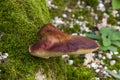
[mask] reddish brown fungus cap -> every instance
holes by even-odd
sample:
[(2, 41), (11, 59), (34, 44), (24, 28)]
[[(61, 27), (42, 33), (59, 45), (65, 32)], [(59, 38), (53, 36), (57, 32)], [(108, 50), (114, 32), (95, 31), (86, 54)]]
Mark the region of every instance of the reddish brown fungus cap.
[(29, 48), (29, 52), (33, 55), (39, 57), (41, 57), (46, 58), (44, 57), (59, 56), (65, 54), (81, 54), (88, 53), (94, 51), (99, 47), (98, 43), (94, 40), (84, 37), (80, 36), (72, 36), (60, 31), (61, 30), (59, 30), (54, 26), (50, 24), (47, 24), (43, 26), (38, 33), (38, 36), (42, 39), (36, 43), (32, 44)]

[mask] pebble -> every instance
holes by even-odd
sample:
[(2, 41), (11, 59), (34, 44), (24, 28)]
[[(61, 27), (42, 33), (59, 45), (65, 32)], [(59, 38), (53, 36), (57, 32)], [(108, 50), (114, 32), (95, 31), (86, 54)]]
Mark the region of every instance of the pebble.
[(8, 57), (6, 55), (2, 55), (2, 58), (5, 59)]
[(120, 56), (116, 56), (119, 58), (120, 58)]
[(89, 11), (91, 8), (91, 6), (86, 6), (86, 7)]
[(53, 23), (58, 25), (59, 24), (64, 24), (64, 23), (61, 18), (55, 17), (52, 21)]
[(90, 64), (88, 64), (87, 67), (90, 68), (91, 68)]
[(98, 10), (105, 11), (105, 7), (103, 3), (101, 1), (98, 5)]
[(73, 13), (72, 15), (73, 19), (75, 16)]
[(117, 71), (116, 70), (112, 70), (113, 73), (117, 74)]
[(103, 66), (104, 64), (103, 60), (102, 59), (100, 62)]
[(64, 17), (62, 18), (67, 18), (67, 15), (65, 14), (61, 15)]
[(100, 70), (101, 69), (96, 69), (95, 71), (97, 74)]
[(0, 61), (2, 59), (6, 59), (8, 57), (8, 53), (4, 53), (3, 55), (0, 51)]
[(95, 80), (100, 80), (100, 78), (99, 77), (95, 77)]
[(107, 57), (103, 56), (102, 59), (105, 60), (106, 58)]
[(99, 53), (98, 56), (98, 58), (102, 58), (102, 54)]
[(79, 35), (76, 33), (72, 33), (72, 35)]
[(108, 69), (109, 68), (105, 66), (104, 69)]
[(4, 53), (4, 55), (8, 57), (9, 56), (8, 53)]
[(63, 59), (68, 58), (70, 57), (67, 55), (62, 55), (62, 57)]
[(115, 55), (119, 54), (119, 52), (114, 52)]
[(68, 60), (69, 65), (72, 65), (74, 61), (72, 60)]
[(108, 59), (112, 59), (112, 55), (110, 53), (106, 53), (106, 56)]
[(71, 12), (73, 11), (69, 8), (67, 7), (66, 6), (65, 11)]
[(95, 69), (97, 69), (98, 65), (95, 63), (91, 63), (91, 67)]
[(110, 51), (110, 54), (113, 55), (113, 53), (114, 52)]
[(1, 55), (0, 58), (1, 61), (3, 59)]
[(109, 15), (107, 13), (103, 13), (104, 17), (109, 18)]
[(107, 74), (107, 72), (105, 71), (103, 71), (103, 74)]
[(119, 17), (120, 15), (118, 14), (116, 14), (116, 17)]
[(103, 67), (103, 65), (99, 65), (98, 68), (102, 69)]
[(99, 15), (95, 15), (95, 19), (98, 20), (99, 19), (98, 16)]
[(115, 60), (111, 60), (110, 63), (110, 65), (113, 65), (117, 62)]
[(120, 25), (120, 21), (118, 21), (117, 24)]
[(113, 10), (112, 13), (115, 18), (117, 16), (115, 15), (119, 12), (117, 10)]

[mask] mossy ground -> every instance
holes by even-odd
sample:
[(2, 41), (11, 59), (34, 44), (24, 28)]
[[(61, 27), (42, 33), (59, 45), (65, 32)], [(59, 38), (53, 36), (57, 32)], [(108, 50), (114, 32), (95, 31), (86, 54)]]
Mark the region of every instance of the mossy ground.
[[(46, 4), (45, 0), (1, 0), (0, 3), (0, 32), (3, 32), (4, 34), (1, 41), (0, 42), (0, 52), (5, 53), (3, 52), (7, 52), (9, 55), (9, 56), (5, 62), (1, 64), (0, 65), (0, 70), (2, 70), (0, 74), (0, 79), (5, 80), (35, 80), (34, 74), (41, 68), (43, 68), (45, 71), (47, 75), (50, 69), (53, 73), (55, 69), (56, 70), (55, 74), (58, 75), (57, 72), (58, 71), (62, 70), (61, 61), (59, 58), (51, 58), (47, 60), (31, 56), (28, 50), (29, 45), (38, 40), (36, 34), (37, 32), (43, 24), (48, 23), (50, 22), (50, 18), (48, 10), (46, 6)], [(60, 71), (59, 73), (61, 73)]]
[[(56, 16), (57, 16), (61, 17), (64, 10), (65, 6), (69, 6), (73, 11), (74, 12), (67, 15), (74, 14), (75, 14), (75, 17), (81, 16), (86, 17), (82, 20), (87, 20), (91, 22), (87, 25), (89, 25), (88, 27), (92, 28), (94, 22), (95, 23), (96, 22), (94, 19), (89, 16), (90, 12), (89, 10), (83, 8), (83, 10), (77, 9), (74, 6), (77, 4), (75, 3), (79, 0), (72, 1), (60, 0), (53, 0), (55, 4), (59, 6), (58, 10), (52, 9), (48, 11), (48, 10), (46, 6), (45, 0), (1, 0), (0, 3), (0, 32), (3, 32), (4, 34), (1, 41), (0, 42), (0, 52), (7, 52), (9, 55), (8, 59), (4, 62), (5, 63), (0, 64), (0, 69), (2, 70), (0, 74), (0, 79), (5, 80), (35, 80), (35, 78), (34, 74), (40, 69), (44, 69), (44, 73), (47, 74), (48, 80), (51, 78), (51, 74), (54, 74), (53, 79), (56, 80), (94, 80), (94, 77), (98, 75), (94, 72), (94, 71), (83, 66), (77, 67), (73, 65), (67, 65), (69, 64), (65, 62), (59, 57), (53, 57), (49, 59), (45, 60), (47, 59), (38, 58), (30, 55), (28, 51), (28, 48), (30, 44), (38, 40), (36, 33), (38, 33), (37, 32), (43, 24), (51, 22), (49, 17), (53, 18)], [(73, 59), (75, 64), (82, 64), (83, 62), (83, 58), (79, 57), (71, 56), (70, 59)], [(65, 28), (64, 31), (69, 33), (70, 34), (76, 32), (77, 32), (78, 27), (76, 24), (74, 28), (73, 29)], [(120, 63), (119, 64), (120, 61), (119, 61), (113, 66), (109, 68), (118, 70)], [(109, 22), (109, 23), (114, 24), (116, 24), (116, 20), (114, 18), (114, 22), (112, 22), (113, 17), (110, 17)], [(110, 78), (101, 80), (115, 80), (114, 78), (108, 79)], [(100, 12), (98, 12), (98, 16), (100, 16), (103, 14)], [(88, 5), (92, 5), (89, 1), (88, 3), (87, 1)], [(96, 3), (94, 4), (97, 4), (91, 7), (94, 7), (98, 4)], [(50, 15), (49, 16), (49, 11), (50, 13)]]

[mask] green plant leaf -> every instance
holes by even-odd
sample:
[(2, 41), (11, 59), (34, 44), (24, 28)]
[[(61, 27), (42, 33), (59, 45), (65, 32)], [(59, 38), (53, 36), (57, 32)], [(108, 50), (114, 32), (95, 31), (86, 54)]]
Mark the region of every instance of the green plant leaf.
[(113, 41), (112, 44), (118, 47), (120, 47), (120, 41)]
[(109, 46), (108, 49), (111, 51), (116, 52), (117, 51), (117, 47), (113, 46)]
[(120, 0), (112, 0), (112, 5), (113, 9), (120, 9)]
[(108, 28), (104, 27), (100, 29), (100, 31), (101, 35), (105, 37), (110, 38), (111, 34), (115, 31), (113, 28)]
[(111, 35), (111, 40), (120, 40), (120, 32), (114, 31)]
[(108, 49), (108, 47), (102, 46), (100, 46), (99, 49), (103, 51), (107, 51)]
[(109, 50), (114, 52), (117, 51), (117, 47), (111, 46), (105, 47), (107, 46), (100, 46), (100, 48), (98, 49), (105, 51)]
[(105, 37), (106, 36), (102, 36), (103, 41), (102, 42), (104, 46), (110, 46), (111, 44), (111, 40), (110, 39)]
[(101, 40), (100, 35), (96, 34), (91, 34), (87, 33), (86, 36), (93, 39), (100, 40), (100, 38)]

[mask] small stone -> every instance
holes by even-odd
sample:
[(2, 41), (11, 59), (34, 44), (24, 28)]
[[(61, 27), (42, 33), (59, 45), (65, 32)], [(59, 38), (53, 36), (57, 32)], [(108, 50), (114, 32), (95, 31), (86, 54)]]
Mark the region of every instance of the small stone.
[(116, 56), (119, 58), (120, 58), (120, 56)]
[(73, 11), (69, 8), (67, 7), (66, 6), (65, 11), (71, 12)]
[(103, 71), (103, 74), (107, 74), (107, 72), (105, 71)]
[(105, 60), (106, 58), (107, 57), (103, 56), (102, 59)]
[(84, 3), (86, 2), (82, 1), (82, 5), (86, 4)]
[(102, 54), (98, 54), (98, 58), (102, 58)]
[(112, 59), (112, 57), (110, 53), (106, 53), (106, 55), (108, 59)]
[(110, 16), (106, 13), (102, 14), (104, 15), (104, 17), (108, 18)]
[(92, 6), (87, 6), (85, 7), (89, 10), (91, 7)]
[(67, 15), (65, 14), (61, 15), (64, 17), (62, 18), (67, 18)]
[(5, 59), (8, 57), (5, 55), (3, 55), (2, 58)]
[(88, 64), (87, 67), (90, 68), (92, 67)]
[(62, 55), (62, 57), (63, 59), (68, 58), (70, 57), (67, 55)]
[(110, 51), (110, 54), (113, 55), (113, 53), (114, 52)]
[(102, 69), (103, 67), (103, 65), (99, 65), (98, 68)]
[(91, 67), (95, 69), (97, 69), (98, 65), (95, 63), (91, 63)]
[(110, 65), (113, 65), (117, 62), (115, 60), (111, 60), (110, 63)]
[(118, 21), (117, 24), (120, 25), (120, 21)]
[(112, 70), (113, 73), (117, 74), (117, 71), (116, 70)]
[(99, 53), (103, 53), (103, 51), (99, 51)]
[(4, 53), (4, 55), (8, 57), (8, 53)]
[(102, 2), (98, 4), (98, 10), (105, 11), (105, 7), (103, 3)]
[(118, 14), (116, 14), (116, 17), (119, 17), (120, 15)]
[(61, 20), (63, 19), (56, 17), (51, 21), (55, 24), (64, 24), (64, 21)]
[(79, 35), (76, 33), (72, 33), (72, 35)]
[(73, 19), (75, 16), (73, 13), (72, 15)]
[(100, 62), (103, 66), (104, 64), (103, 60), (102, 59)]
[(104, 69), (108, 69), (105, 65)]
[(72, 10), (70, 9), (68, 9), (68, 12), (72, 12)]
[(98, 20), (99, 19), (98, 16), (99, 15), (95, 15), (95, 19)]
[(119, 52), (114, 52), (115, 55), (119, 54)]
[(77, 20), (74, 21), (76, 22), (74, 23), (79, 24), (79, 21)]
[(74, 61), (72, 60), (68, 60), (69, 65), (72, 65)]
[(101, 69), (96, 69), (95, 71), (97, 74), (100, 70)]
[(3, 59), (1, 55), (0, 58), (1, 61)]
[(100, 78), (99, 77), (95, 77), (95, 80), (100, 80)]

